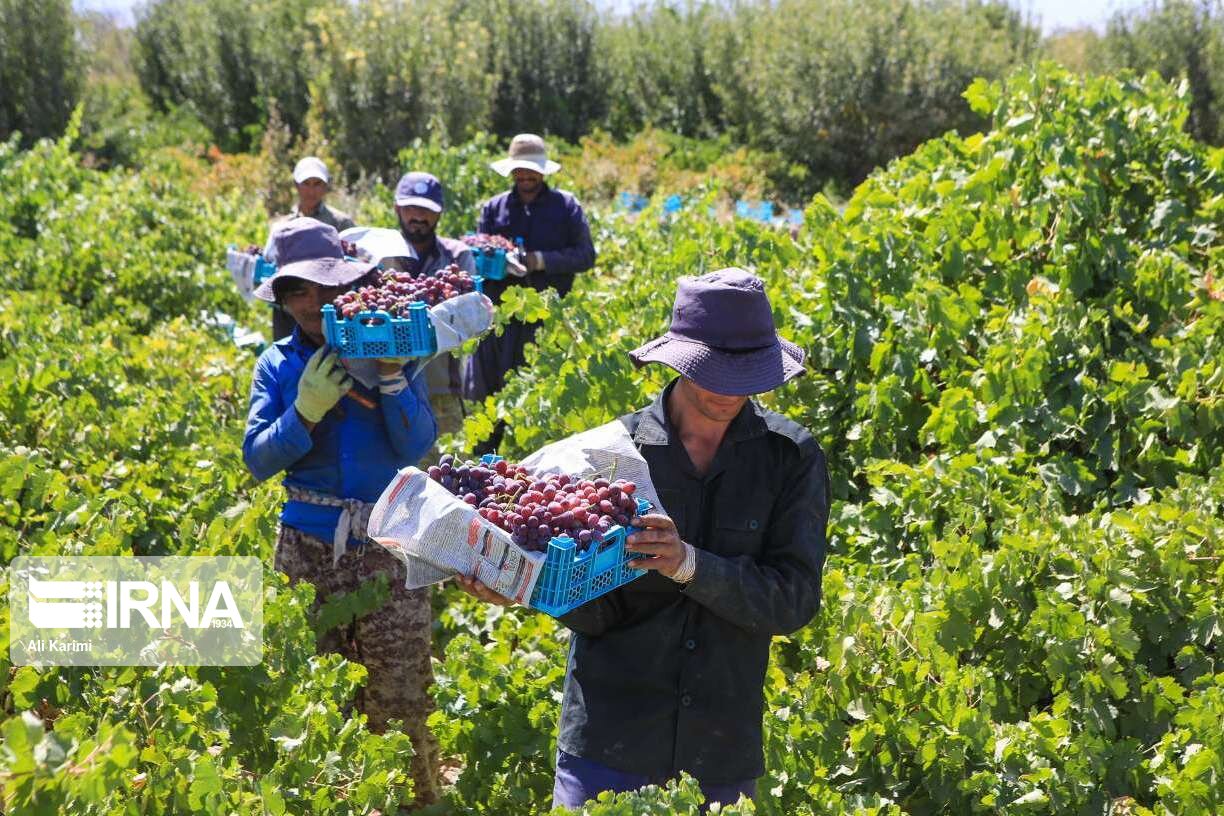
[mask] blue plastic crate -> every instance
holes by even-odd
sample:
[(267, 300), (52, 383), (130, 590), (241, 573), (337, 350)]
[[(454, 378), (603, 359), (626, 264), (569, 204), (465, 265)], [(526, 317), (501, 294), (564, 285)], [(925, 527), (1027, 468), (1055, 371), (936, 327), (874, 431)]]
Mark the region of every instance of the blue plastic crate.
[(275, 274), (277, 270), (277, 265), (267, 260), (260, 255), (256, 260), (253, 276), (253, 283), (257, 286)]
[(485, 248), (473, 247), (477, 275), (490, 280), (500, 280), (506, 277), (506, 250), (499, 248)]
[[(408, 317), (394, 317), (385, 311), (373, 310), (359, 312), (351, 319), (340, 318), (334, 306), (329, 303), (322, 308), (324, 336), (327, 343), (338, 350), (341, 358), (352, 359), (390, 357), (403, 357), (412, 358), (432, 356), (437, 350), (436, 334), (426, 304), (421, 301), (410, 304)], [(475, 279), (475, 291), (483, 291), (483, 278), (479, 275)]]
[(428, 357), (436, 351), (436, 336), (425, 302), (412, 303), (407, 317), (394, 317), (384, 311), (363, 311), (348, 319), (339, 318), (334, 306), (328, 304), (322, 308), (324, 335), (327, 343), (338, 350), (341, 358)]
[[(578, 552), (576, 542), (568, 536), (553, 537), (549, 543), (546, 559), (530, 600), (530, 606), (553, 616), (563, 615), (643, 575), (645, 570), (630, 568), (627, 563), (641, 555), (627, 550), (627, 536), (638, 528), (617, 526), (611, 528), (599, 542), (593, 542), (585, 552)], [(652, 506), (647, 500), (638, 499), (637, 511), (639, 515), (649, 512)]]
[[(577, 542), (567, 535), (550, 538), (545, 560), (528, 605), (553, 616), (563, 615), (643, 575), (647, 571), (628, 567), (628, 562), (641, 555), (627, 550), (627, 536), (639, 528), (616, 526), (609, 529), (598, 542), (594, 542), (583, 552), (578, 551)], [(638, 498), (636, 514), (641, 515), (654, 508), (649, 501)], [(494, 464), (504, 458), (493, 454), (484, 454), (480, 462), (486, 466)]]

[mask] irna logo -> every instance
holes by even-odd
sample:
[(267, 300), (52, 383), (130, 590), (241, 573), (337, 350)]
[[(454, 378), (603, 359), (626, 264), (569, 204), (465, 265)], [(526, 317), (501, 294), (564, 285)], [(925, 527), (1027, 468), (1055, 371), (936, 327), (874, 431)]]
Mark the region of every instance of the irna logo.
[(144, 580), (69, 581), (30, 578), (28, 588), (29, 603), (28, 614), (31, 625), (43, 629), (128, 629), (142, 624), (154, 629), (167, 629), (181, 625), (196, 629), (223, 628), (243, 629), (245, 625), (228, 582), (224, 580), (208, 582), (188, 581), (185, 593), (173, 582), (163, 579), (160, 584)]

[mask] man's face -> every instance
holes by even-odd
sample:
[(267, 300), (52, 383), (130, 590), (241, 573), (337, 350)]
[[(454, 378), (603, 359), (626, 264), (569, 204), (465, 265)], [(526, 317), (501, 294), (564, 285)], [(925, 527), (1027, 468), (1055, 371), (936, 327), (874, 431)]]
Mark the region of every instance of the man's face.
[(437, 224), (440, 218), (440, 213), (434, 212), (426, 208), (417, 206), (397, 206), (396, 210), (403, 232), (410, 241), (417, 243), (423, 243), (434, 237)]
[(322, 286), (313, 282), (300, 279), (289, 279), (284, 285), (279, 301), (283, 308), (292, 316), (304, 334), (318, 344), (323, 344), (322, 318), (321, 311), (323, 306), (331, 302), (348, 288), (344, 286)]
[(515, 168), (511, 173), (514, 183), (516, 191), (521, 195), (532, 196), (539, 192), (542, 188), (544, 176), (539, 172), (523, 168)]
[(302, 212), (311, 213), (315, 211), (322, 202), (328, 190), (328, 184), (319, 178), (310, 178), (296, 184), (298, 194), (299, 208)]
[(681, 397), (687, 404), (709, 420), (720, 422), (729, 422), (737, 416), (749, 398), (745, 396), (726, 396), (703, 388), (690, 379), (682, 377), (678, 387)]

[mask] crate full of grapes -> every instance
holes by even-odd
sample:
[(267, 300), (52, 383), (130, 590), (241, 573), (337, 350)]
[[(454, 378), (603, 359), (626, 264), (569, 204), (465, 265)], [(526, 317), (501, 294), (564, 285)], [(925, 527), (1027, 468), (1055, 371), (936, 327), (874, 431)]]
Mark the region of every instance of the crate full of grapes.
[(408, 273), (384, 270), (373, 271), (371, 282), (341, 295), (322, 309), (324, 335), (328, 344), (336, 348), (343, 358), (428, 357), (437, 351), (437, 339), (428, 309), (447, 299), (482, 289), (482, 278), (470, 276), (454, 265), (438, 274), (426, 276), (414, 276)]
[(630, 526), (632, 517), (651, 511), (651, 503), (635, 497), (636, 487), (630, 482), (600, 478), (576, 478), (563, 474), (534, 475), (522, 466), (488, 454), (477, 461), (461, 462), (446, 454), (427, 473), (462, 500), (476, 507), (483, 518), (510, 533), (515, 544), (525, 550), (546, 554), (529, 605), (554, 616), (562, 615), (641, 576), (645, 571), (628, 566), (639, 555), (628, 550), (627, 537), (637, 529)]
[(464, 235), (462, 240), (471, 247), (474, 257), (477, 275), (489, 280), (500, 280), (506, 277), (507, 254), (515, 251), (515, 245), (501, 235), (480, 233)]

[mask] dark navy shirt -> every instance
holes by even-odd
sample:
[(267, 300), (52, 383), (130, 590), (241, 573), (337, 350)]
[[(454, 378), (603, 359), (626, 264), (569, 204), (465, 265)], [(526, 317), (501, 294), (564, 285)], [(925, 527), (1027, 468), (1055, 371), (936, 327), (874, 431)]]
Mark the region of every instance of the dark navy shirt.
[[(501, 235), (513, 241), (521, 236), (526, 252), (541, 252), (545, 266), (544, 274), (531, 273), (525, 281), (539, 290), (547, 286), (558, 289), (563, 296), (571, 288), (575, 274), (593, 268), (596, 256), (586, 216), (580, 204), (572, 194), (543, 185), (543, 191), (529, 204), (524, 204), (513, 189), (492, 198), (483, 205), (478, 224), (478, 232)], [(501, 281), (486, 282), (486, 293), (496, 302), (507, 286), (516, 284), (520, 279), (509, 277)]]
[(672, 383), (652, 405), (622, 419), (649, 466), (651, 481), (682, 539), (696, 548), (696, 573), (684, 587), (653, 571), (559, 619), (572, 630), (558, 742), (560, 750), (624, 772), (671, 779), (684, 770), (703, 783), (735, 783), (759, 777), (764, 771), (762, 745), (763, 690), (771, 638), (806, 626), (819, 608), (830, 496), (825, 456), (813, 438), (797, 424), (750, 401), (733, 421), (706, 474), (698, 476), (665, 410)]

